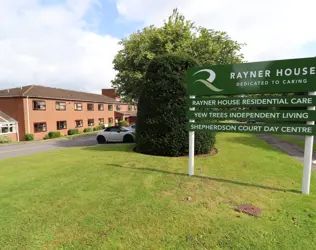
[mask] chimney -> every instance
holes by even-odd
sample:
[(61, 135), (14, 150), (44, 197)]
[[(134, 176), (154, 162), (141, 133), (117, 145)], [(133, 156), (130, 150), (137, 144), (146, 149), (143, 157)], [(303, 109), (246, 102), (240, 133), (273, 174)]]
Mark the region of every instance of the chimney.
[(117, 96), (117, 92), (116, 89), (102, 89), (102, 95), (115, 99), (116, 101), (120, 101), (121, 100), (119, 96)]

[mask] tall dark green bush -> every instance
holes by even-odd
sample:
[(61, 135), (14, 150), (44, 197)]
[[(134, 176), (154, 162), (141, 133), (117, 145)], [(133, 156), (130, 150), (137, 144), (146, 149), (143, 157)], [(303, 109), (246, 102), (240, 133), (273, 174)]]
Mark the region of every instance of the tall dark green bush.
[[(158, 56), (149, 64), (146, 75), (145, 82), (138, 104), (136, 143), (135, 150), (140, 153), (165, 156), (182, 156), (188, 154), (188, 131), (186, 127), (187, 120), (187, 111), (189, 110), (188, 101), (188, 96), (186, 84), (186, 71), (188, 67), (194, 66), (198, 65), (197, 61), (186, 55), (180, 54), (166, 54), (168, 55)], [(210, 152), (215, 142), (215, 134), (208, 132), (196, 132), (195, 141), (195, 154), (206, 154)]]

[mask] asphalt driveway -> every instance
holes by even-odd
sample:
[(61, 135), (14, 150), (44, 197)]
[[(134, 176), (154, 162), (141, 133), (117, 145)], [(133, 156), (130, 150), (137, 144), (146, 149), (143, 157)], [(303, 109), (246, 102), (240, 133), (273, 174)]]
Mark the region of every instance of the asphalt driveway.
[(20, 143), (8, 145), (0, 145), (0, 159), (9, 158), (20, 156), (28, 155), (63, 148), (76, 147), (89, 146), (93, 146), (97, 145), (96, 139), (96, 135), (92, 135), (90, 136), (80, 137), (73, 139), (62, 139), (58, 140), (46, 141), (26, 143)]

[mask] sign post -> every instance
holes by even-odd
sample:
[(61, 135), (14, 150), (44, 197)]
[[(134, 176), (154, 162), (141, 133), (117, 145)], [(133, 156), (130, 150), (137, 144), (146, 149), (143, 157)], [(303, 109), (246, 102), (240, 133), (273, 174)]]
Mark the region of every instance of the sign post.
[[(304, 166), (302, 184), (302, 193), (305, 194), (309, 194), (310, 190), (310, 186), (311, 172), (313, 159), (313, 150), (314, 136), (305, 136), (305, 140), (304, 159)], [(307, 125), (314, 125), (316, 121), (312, 120), (314, 121), (307, 121)], [(316, 91), (312, 91), (314, 92), (309, 92), (309, 95), (314, 96), (316, 96)], [(308, 110), (314, 110), (315, 112), (315, 106), (310, 106), (312, 107), (308, 107)]]
[[(190, 176), (194, 174), (194, 131), (232, 132), (237, 133), (305, 135), (304, 168), (302, 182), (302, 194), (309, 194), (311, 173), (314, 135), (316, 135), (316, 128), (315, 124), (316, 116), (316, 57), (304, 58), (236, 64), (192, 67), (187, 70), (187, 86), (189, 97), (188, 123), (189, 137), (189, 167), (188, 171)], [(231, 120), (235, 121), (246, 120), (253, 124), (207, 122), (211, 120)], [(308, 92), (306, 96), (293, 95), (293, 93), (301, 93)], [(296, 110), (297, 107), (307, 108), (307, 110)], [(291, 109), (283, 109), (279, 107), (290, 107)], [(308, 122), (305, 124), (298, 123), (299, 121)], [(266, 108), (273, 107), (263, 111), (262, 107)], [(286, 96), (279, 95), (287, 92)]]
[[(195, 133), (194, 131), (190, 131), (189, 134), (189, 161), (188, 172), (189, 176), (195, 175), (194, 174), (194, 161), (195, 143)], [(194, 99), (196, 97), (194, 96), (190, 96), (190, 99)], [(195, 111), (195, 109), (194, 107), (189, 109), (192, 111)], [(190, 120), (190, 122), (195, 122), (195, 120)]]

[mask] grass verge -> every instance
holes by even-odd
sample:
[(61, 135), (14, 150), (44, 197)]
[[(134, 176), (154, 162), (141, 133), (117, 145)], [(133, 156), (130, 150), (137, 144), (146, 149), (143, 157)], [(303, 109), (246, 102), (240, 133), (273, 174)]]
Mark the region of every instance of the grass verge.
[[(137, 154), (132, 151), (133, 145), (106, 145), (102, 146), (64, 149), (45, 153), (0, 161), (0, 244), (2, 249), (180, 249), (316, 249), (316, 175), (312, 174), (311, 196), (300, 195), (302, 167), (299, 162), (280, 152), (254, 136), (242, 134), (219, 134), (217, 141), (218, 154), (211, 157), (195, 157), (195, 176), (187, 177), (187, 158), (177, 158), (155, 157)], [(264, 209), (258, 218), (236, 212), (235, 207), (242, 203), (249, 203)]]

